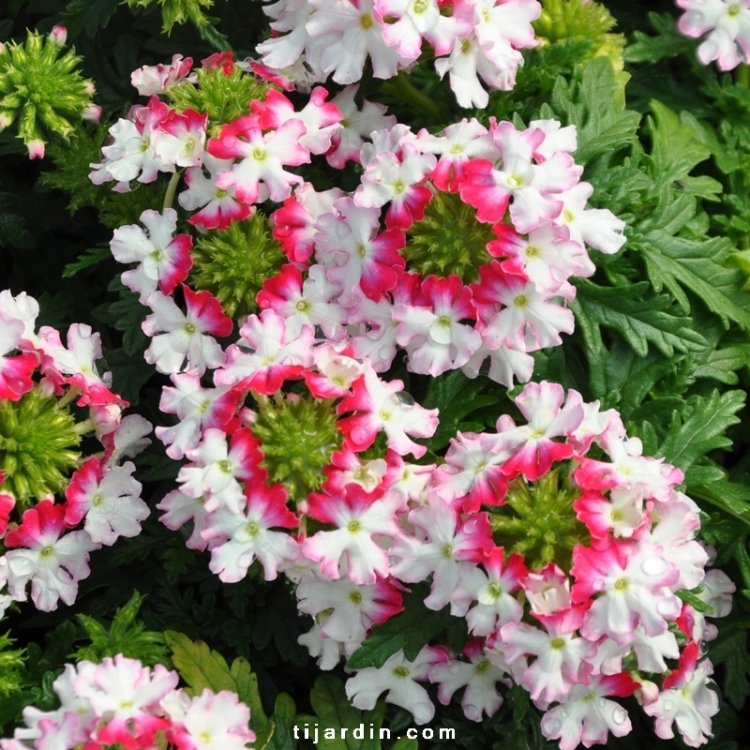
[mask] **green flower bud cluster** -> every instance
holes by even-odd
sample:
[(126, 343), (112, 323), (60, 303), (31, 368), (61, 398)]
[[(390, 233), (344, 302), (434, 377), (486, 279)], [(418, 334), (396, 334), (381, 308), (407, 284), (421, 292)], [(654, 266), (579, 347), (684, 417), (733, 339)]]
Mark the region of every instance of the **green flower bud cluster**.
[(37, 387), (16, 401), (0, 400), (0, 470), (5, 477), (1, 491), (13, 494), (21, 512), (47, 496), (60, 492), (67, 486), (70, 470), (78, 466), (81, 453), (76, 449), (81, 439), (75, 419), (66, 406), (61, 406), (57, 398), (44, 394)]
[(610, 33), (616, 25), (616, 20), (605, 6), (588, 0), (541, 0), (543, 9), (540, 18), (533, 23), (537, 37), (550, 43), (560, 42), (569, 39), (586, 39), (594, 42), (594, 48), (589, 57), (604, 56), (609, 58), (616, 73), (618, 82), (622, 89), (629, 78), (628, 74), (623, 73), (624, 65), (623, 53), (626, 42), (625, 35)]
[(6, 698), (20, 689), (22, 680), (20, 672), (24, 665), (24, 653), (25, 649), (10, 650), (9, 648), (15, 641), (9, 637), (9, 633), (0, 636), (0, 699)]
[(120, 654), (132, 659), (137, 659), (145, 665), (152, 666), (159, 664), (170, 665), (166, 643), (163, 633), (155, 631), (147, 631), (143, 623), (136, 619), (145, 598), (136, 591), (128, 602), (117, 610), (113, 620), (107, 628), (94, 617), (81, 613), (76, 616), (91, 644), (79, 648), (73, 656), (77, 662), (84, 660), (100, 663), (107, 657), (113, 657)]
[(165, 95), (177, 110), (191, 109), (208, 115), (208, 135), (215, 138), (219, 136), (223, 125), (249, 113), (251, 100), (262, 100), (271, 86), (252, 75), (247, 74), (236, 65), (228, 75), (221, 66), (212, 69), (199, 68), (195, 71), (197, 82), (184, 80), (168, 88)]
[(522, 476), (511, 482), (505, 500), (505, 505), (492, 509), (490, 521), (496, 543), (505, 548), (507, 554), (514, 552), (522, 554), (530, 568), (538, 569), (553, 561), (566, 571), (570, 569), (572, 557), (572, 551), (576, 544), (588, 538), (586, 527), (578, 521), (572, 505), (580, 493), (561, 472), (559, 468), (549, 472), (531, 484)]
[(199, 28), (210, 26), (211, 20), (204, 14), (204, 9), (210, 8), (213, 4), (213, 0), (125, 0), (130, 8), (138, 7), (146, 9), (157, 5), (161, 6), (163, 24), (162, 29), (165, 33), (169, 33), (175, 24), (184, 24), (189, 20)]
[(31, 158), (42, 158), (48, 135), (55, 134), (66, 139), (74, 129), (73, 121), (83, 118), (98, 119), (100, 109), (90, 101), (95, 90), (92, 82), (82, 77), (77, 68), (82, 58), (76, 55), (72, 48), (64, 52), (65, 29), (57, 27), (47, 38), (30, 30), (25, 43), (8, 42), (0, 45), (0, 131), (15, 123), (18, 130), (18, 136), (28, 148)]
[(476, 221), (476, 211), (461, 200), (458, 194), (436, 191), (426, 208), (424, 219), (415, 223), (407, 233), (407, 243), (402, 252), (407, 261), (408, 268), (419, 271), (423, 276), (434, 274), (440, 277), (446, 277), (453, 274), (457, 275), (467, 284), (479, 280), (478, 269), (493, 260), (486, 248), (487, 243), (496, 238), (489, 225)]
[(326, 477), (322, 470), (330, 463), (333, 452), (341, 448), (342, 436), (337, 426), (337, 415), (331, 399), (322, 400), (306, 395), (288, 394), (283, 396), (280, 392), (271, 397), (253, 395), (259, 405), (257, 420), (252, 426), (252, 432), (261, 442), (260, 448), (264, 456), (261, 466), (268, 471), (270, 483), (280, 482), (284, 484), (292, 501), (297, 502), (306, 498), (311, 492), (319, 490)]
[(286, 260), (277, 241), (271, 237), (266, 217), (257, 211), (252, 217), (242, 221), (235, 221), (224, 231), (215, 230), (199, 237), (191, 252), (193, 264), (189, 282), (198, 289), (206, 289), (219, 299), (226, 314), (233, 318), (241, 317), (257, 311), (255, 298), (264, 281), (277, 273)]

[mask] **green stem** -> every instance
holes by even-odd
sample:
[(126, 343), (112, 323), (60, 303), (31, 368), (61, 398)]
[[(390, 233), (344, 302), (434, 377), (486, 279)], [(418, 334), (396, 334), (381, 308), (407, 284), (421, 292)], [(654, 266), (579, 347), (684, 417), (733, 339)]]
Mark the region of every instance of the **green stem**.
[(73, 430), (77, 435), (83, 435), (94, 431), (96, 427), (93, 421), (90, 418), (76, 424)]
[(437, 118), (441, 117), (441, 109), (435, 102), (420, 91), (411, 83), (403, 71), (400, 71), (395, 78), (390, 80), (388, 85), (399, 94), (402, 99), (418, 107), (432, 117)]
[(737, 84), (741, 85), (747, 88), (750, 88), (750, 66), (745, 63), (741, 63), (737, 69), (736, 80)]
[(63, 408), (66, 406), (79, 396), (82, 392), (81, 387), (73, 386), (57, 401), (58, 408)]
[(171, 208), (173, 204), (177, 187), (181, 177), (181, 170), (176, 170), (171, 179), (166, 191), (162, 209), (162, 214), (167, 208)]

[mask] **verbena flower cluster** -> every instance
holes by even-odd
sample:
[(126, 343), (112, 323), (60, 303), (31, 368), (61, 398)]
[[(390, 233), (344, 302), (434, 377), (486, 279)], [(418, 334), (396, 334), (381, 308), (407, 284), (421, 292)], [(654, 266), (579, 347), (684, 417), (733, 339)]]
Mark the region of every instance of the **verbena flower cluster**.
[[(372, 709), (380, 696), (413, 712), (417, 724), (432, 721), (435, 709), (420, 681), (437, 683), (443, 704), (462, 688), (464, 714), (475, 722), (496, 712), (503, 700), (496, 684), (520, 683), (546, 715), (541, 726), (547, 738), (560, 739), (563, 750), (629, 733), (631, 726), (626, 710), (612, 698), (636, 694), (661, 738), (673, 737), (674, 725), (691, 746), (705, 742), (718, 701), (708, 684), (712, 665), (701, 657), (704, 642), (716, 636), (701, 610), (681, 599), (680, 592), (692, 592), (715, 617), (728, 614), (733, 584), (718, 570), (704, 571), (712, 551), (694, 540), (700, 524), (697, 505), (675, 488), (683, 479), (681, 472), (659, 460), (643, 457), (640, 441), (628, 437), (616, 412), (599, 412), (598, 403), (584, 404), (579, 394), (549, 383), (528, 384), (516, 401), (526, 425), (501, 416), (495, 433), (460, 433), (439, 465), (412, 464), (405, 457), (425, 453), (409, 436), (430, 436), (437, 425), (437, 414), (398, 399), (401, 383), (383, 384), (369, 366), (326, 344), (316, 350), (314, 364), (289, 366), (274, 384), (251, 377), (234, 385), (199, 391), (190, 375), (177, 375), (162, 404), (183, 417), (176, 428), (156, 428), (174, 456), (185, 452), (191, 460), (179, 473), (180, 487), (161, 502), (162, 521), (175, 530), (192, 521), (188, 546), (211, 551), (211, 570), (227, 583), (241, 580), (255, 562), (269, 581), (282, 571), (295, 583), (300, 610), (315, 617), (315, 626), (301, 640), (328, 670), (360, 646), (373, 627), (401, 611), (403, 586), (429, 580), (432, 589), (424, 605), (465, 619), (472, 638), (461, 655), (428, 645), (412, 663), (399, 651), (380, 668), (363, 669), (347, 683), (347, 692), (357, 708)], [(282, 377), (304, 378), (308, 393), (281, 391)], [(385, 447), (373, 453), (378, 434), (385, 433)], [(241, 407), (250, 394), (260, 408)], [(220, 383), (231, 368), (216, 372)]]
[[(207, 114), (171, 108), (154, 94), (147, 106), (136, 107), (110, 130), (112, 141), (91, 177), (96, 182), (117, 180), (116, 190), (128, 190), (132, 180), (148, 182), (184, 166), (187, 188), (177, 196), (181, 206), (192, 213), (188, 221), (200, 229), (226, 230), (239, 220), (261, 221), (254, 206), (268, 199), (285, 204), (269, 217), (279, 262), (258, 282), (251, 325), (267, 328), (276, 318), (274, 349), (292, 345), (305, 331), (316, 332), (315, 339), (350, 346), (357, 357), (368, 358), (378, 373), (389, 369), (399, 348), (405, 348), (410, 371), (435, 376), (459, 367), (471, 378), (489, 358), (489, 377), (508, 386), (532, 375), (532, 351), (561, 344), (561, 334), (573, 331), (573, 316), (564, 306), (576, 293), (568, 278), (593, 274), (586, 244), (610, 254), (622, 247), (624, 223), (607, 210), (586, 208), (592, 189), (569, 153), (576, 149), (576, 131), (553, 120), (536, 121), (520, 132), (511, 122), (491, 122), (489, 130), (475, 120), (464, 120), (435, 135), (397, 125), (372, 104), (356, 109), (353, 86), (328, 102), (326, 89), (316, 88), (301, 112), (275, 88), (251, 103), (251, 112), (226, 123), (209, 123)], [(202, 372), (225, 362), (211, 336), (227, 336), (232, 327), (208, 294), (185, 287), (186, 316), (169, 297), (193, 267), (191, 235), (175, 235), (178, 214), (171, 209), (144, 212), (141, 220), (147, 231), (136, 225), (116, 229), (111, 251), (120, 262), (139, 264), (121, 278), (153, 311), (144, 329), (154, 339), (146, 357), (163, 373)], [(336, 187), (321, 193), (288, 167), (309, 162), (313, 154), (322, 154), (337, 169), (352, 160), (364, 167), (360, 185), (348, 195)], [(156, 71), (140, 71), (136, 81), (173, 81), (189, 72), (184, 60)], [(210, 277), (211, 255), (207, 260), (195, 272)], [(227, 71), (218, 68), (214, 75), (234, 75), (230, 60)]]
[(448, 73), (451, 88), (462, 107), (486, 107), (489, 95), (481, 82), (494, 89), (509, 90), (514, 88), (517, 68), (524, 63), (520, 50), (537, 45), (531, 22), (540, 17), (542, 7), (537, 0), (512, 0), (505, 2), (494, 0), (350, 0), (280, 0), (264, 7), (264, 12), (273, 19), (270, 26), (278, 34), (257, 46), (261, 64), (277, 72), (288, 86), (302, 86), (331, 77), (338, 84), (349, 84), (361, 80), (365, 63), (369, 59), (374, 77), (388, 80), (418, 60), (426, 43), (430, 45), (435, 58), (435, 68), (442, 78)]
[(180, 675), (160, 665), (150, 669), (136, 660), (117, 655), (114, 659), (106, 657), (100, 665), (84, 660), (74, 666), (69, 664), (51, 686), (61, 705), (54, 711), (42, 711), (34, 707), (24, 709), (25, 726), (16, 730), (14, 739), (0, 740), (1, 750), (27, 750), (31, 742), (35, 748), (54, 748), (68, 750), (84, 747), (90, 750), (115, 746), (133, 750), (169, 746), (181, 750), (243, 750), (256, 736), (248, 727), (251, 711), (230, 691), (215, 693), (207, 688), (199, 695), (192, 697), (177, 687)]
[[(329, 101), (326, 88), (315, 88), (301, 111), (278, 89), (266, 86), (247, 112), (223, 123), (193, 109), (168, 106), (208, 87), (206, 76), (241, 76), (230, 56), (206, 60), (198, 76), (187, 61), (136, 71), (133, 81), (150, 100), (116, 125), (91, 178), (127, 192), (131, 181), (151, 182), (162, 172), (173, 174), (170, 190), (178, 190), (179, 168), (184, 168), (187, 186), (177, 197), (192, 226), (220, 237), (240, 224), (263, 221), (256, 206), (269, 199), (284, 204), (269, 217), (280, 260), (258, 282), (234, 343), (225, 348), (218, 341), (231, 335), (234, 323), (222, 308), (221, 288), (195, 290), (185, 282), (195, 265), (213, 262), (208, 245), (196, 254), (192, 234), (176, 234), (178, 215), (172, 208), (145, 211), (139, 225), (117, 228), (110, 246), (117, 261), (134, 265), (121, 278), (151, 310), (142, 328), (152, 339), (145, 358), (173, 381), (162, 393), (161, 409), (177, 422), (156, 429), (172, 459), (185, 459), (176, 489), (161, 501), (162, 521), (174, 531), (187, 526), (189, 547), (210, 552), (210, 569), (226, 582), (240, 581), (254, 564), (268, 581), (284, 573), (295, 582), (300, 609), (317, 622), (302, 640), (327, 670), (358, 649), (373, 627), (401, 611), (404, 585), (431, 582), (425, 606), (466, 618), (471, 639), (462, 654), (427, 645), (413, 663), (397, 652), (381, 667), (365, 668), (347, 682), (347, 693), (358, 708), (373, 708), (379, 696), (411, 710), (418, 724), (432, 720), (435, 709), (420, 681), (436, 682), (444, 704), (462, 688), (465, 715), (475, 722), (495, 713), (503, 700), (497, 684), (522, 684), (545, 715), (542, 731), (566, 750), (630, 732), (628, 711), (614, 699), (636, 694), (662, 737), (672, 737), (674, 724), (689, 744), (704, 742), (718, 701), (707, 685), (711, 662), (699, 660), (702, 643), (715, 632), (677, 592), (689, 591), (717, 615), (726, 614), (733, 585), (718, 571), (705, 574), (708, 553), (694, 538), (700, 522), (696, 505), (674, 488), (683, 480), (680, 471), (642, 455), (639, 440), (628, 438), (619, 418), (550, 383), (528, 384), (516, 402), (528, 425), (501, 416), (494, 434), (459, 434), (439, 464), (409, 463), (427, 452), (415, 439), (431, 437), (439, 415), (414, 403), (399, 380), (381, 380), (402, 347), (410, 371), (435, 376), (459, 367), (472, 378), (489, 357), (489, 376), (508, 386), (532, 376), (531, 351), (559, 344), (574, 320), (562, 303), (575, 295), (568, 278), (594, 273), (585, 245), (613, 254), (623, 245), (623, 223), (607, 211), (586, 208), (592, 191), (574, 161), (576, 130), (545, 119), (520, 130), (510, 122), (464, 120), (436, 134), (413, 133), (373, 105), (356, 106), (354, 85)], [(358, 188), (320, 192), (289, 167), (308, 163), (315, 154), (337, 169), (352, 160), (363, 167)]]
[(69, 605), (75, 601), (79, 581), (89, 575), (89, 553), (103, 545), (110, 546), (121, 536), (132, 537), (140, 533), (141, 523), (151, 512), (140, 496), (141, 485), (133, 476), (135, 465), (128, 460), (150, 444), (146, 436), (153, 428), (142, 416), (121, 414), (128, 404), (111, 390), (111, 374), (98, 372), (96, 361), (101, 358), (100, 337), (86, 324), (71, 325), (65, 346), (58, 331), (46, 325), (37, 330), (38, 302), (23, 292), (15, 297), (7, 290), (0, 292), (0, 541), (0, 616), (13, 601), (26, 601), (29, 584), (35, 607), (46, 612), (57, 608), (59, 600)]

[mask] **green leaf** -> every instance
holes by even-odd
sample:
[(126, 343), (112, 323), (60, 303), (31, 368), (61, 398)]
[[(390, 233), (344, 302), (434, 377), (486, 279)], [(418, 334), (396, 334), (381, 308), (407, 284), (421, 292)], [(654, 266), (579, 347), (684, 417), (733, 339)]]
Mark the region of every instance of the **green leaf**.
[(185, 635), (174, 631), (167, 631), (164, 638), (172, 652), (171, 660), (178, 672), (189, 687), (192, 694), (198, 695), (207, 688), (217, 692), (224, 690), (236, 691), (236, 683), (230, 672), (229, 667), (224, 658), (217, 652), (210, 649), (206, 643), (198, 641), (194, 642)]
[(712, 349), (702, 362), (696, 366), (693, 372), (696, 378), (709, 378), (730, 385), (736, 385), (739, 379), (735, 371), (750, 364), (750, 344), (729, 346), (719, 349)]
[(732, 321), (750, 330), (750, 293), (741, 291), (742, 274), (738, 271), (726, 268), (723, 264), (732, 248), (729, 240), (719, 237), (698, 241), (672, 236), (660, 229), (655, 229), (643, 234), (633, 234), (628, 245), (642, 254), (646, 262), (648, 275), (656, 292), (660, 292), (666, 286), (681, 304), (685, 312), (689, 312), (689, 305), (682, 287), (694, 292), (707, 308), (719, 316), (727, 328)]
[(745, 394), (741, 391), (728, 391), (721, 394), (715, 390), (707, 397), (696, 395), (688, 398), (684, 413), (674, 412), (674, 420), (660, 450), (667, 461), (686, 472), (696, 460), (703, 457), (710, 451), (731, 446), (731, 441), (725, 434), (728, 428), (741, 420), (735, 415), (745, 404)]
[(680, 351), (700, 350), (707, 347), (708, 343), (700, 333), (691, 329), (691, 319), (665, 312), (672, 302), (666, 294), (646, 299), (649, 282), (643, 282), (626, 287), (602, 287), (584, 279), (577, 279), (575, 285), (578, 289), (575, 301), (571, 305), (577, 319), (586, 316), (588, 328), (603, 325), (617, 330), (639, 356), (645, 357), (648, 352), (648, 342), (653, 343), (666, 357), (672, 357), (676, 348)]
[(655, 36), (649, 36), (640, 31), (634, 31), (635, 42), (627, 47), (624, 52), (624, 57), (627, 62), (636, 63), (648, 62), (653, 63), (665, 59), (683, 55), (693, 55), (696, 47), (696, 41), (683, 35), (677, 27), (674, 17), (670, 14), (659, 14), (651, 12), (647, 14), (650, 22), (659, 35)]
[[(287, 693), (281, 693), (277, 696), (273, 714), (270, 718), (268, 725), (273, 727), (273, 732), (267, 741), (267, 748), (274, 750), (296, 750), (297, 742), (293, 735), (293, 727), (298, 725), (295, 703)], [(256, 747), (260, 750), (263, 746), (260, 735), (256, 730), (258, 737)]]
[(154, 374), (153, 367), (144, 362), (141, 356), (129, 354), (122, 348), (112, 350), (104, 349), (104, 369), (111, 371), (113, 378), (113, 387), (116, 392), (132, 405), (138, 405), (143, 386)]
[[(375, 709), (368, 711), (360, 711), (352, 706), (346, 694), (342, 681), (334, 675), (326, 674), (318, 677), (310, 694), (310, 701), (319, 721), (310, 723), (311, 731), (317, 723), (319, 730), (319, 739), (317, 747), (327, 750), (381, 750), (380, 731), (385, 710), (385, 703), (381, 702), (377, 704)], [(335, 737), (323, 737), (325, 728), (334, 730)], [(342, 738), (342, 729), (348, 730)], [(299, 726), (301, 716), (297, 718)], [(360, 738), (355, 733), (363, 735)]]
[(63, 18), (72, 36), (76, 36), (84, 29), (89, 37), (93, 37), (99, 32), (100, 28), (105, 28), (117, 8), (118, 0), (71, 0), (63, 14)]
[(748, 679), (750, 672), (750, 653), (748, 649), (748, 633), (747, 629), (735, 625), (719, 629), (719, 636), (711, 645), (710, 651), (712, 664), (725, 666), (725, 679), (722, 687), (726, 698), (731, 705), (741, 711), (750, 694), (750, 683)]
[(120, 299), (109, 306), (108, 314), (109, 320), (116, 329), (123, 332), (123, 348), (127, 355), (142, 355), (149, 343), (148, 338), (142, 329), (142, 324), (149, 312), (148, 308), (140, 304), (137, 294), (123, 288), (120, 291)]
[(429, 584), (423, 583), (415, 585), (412, 591), (403, 597), (404, 611), (391, 618), (387, 622), (375, 626), (372, 633), (358, 649), (349, 658), (347, 664), (350, 668), (361, 669), (370, 666), (380, 667), (396, 652), (402, 649), (407, 660), (414, 660), (425, 644), (446, 628), (450, 620), (449, 605), (438, 612), (428, 609), (424, 604), (424, 600), (429, 594)]
[(171, 660), (177, 670), (190, 689), (191, 694), (198, 695), (207, 688), (215, 692), (226, 690), (236, 693), (241, 701), (250, 707), (253, 728), (264, 726), (268, 720), (262, 706), (258, 690), (256, 675), (251, 672), (249, 663), (241, 657), (236, 658), (230, 668), (224, 658), (216, 651), (211, 650), (206, 643), (198, 641), (194, 642), (185, 635), (174, 631), (166, 631), (164, 635), (167, 644), (172, 652)]
[(0, 212), (0, 247), (13, 247), (19, 250), (33, 250), (36, 246), (36, 242), (32, 234), (27, 230), (25, 221), (23, 217), (14, 213)]
[[(708, 502), (721, 509), (726, 513), (750, 526), (750, 487), (723, 479), (708, 485), (691, 486), (690, 493), (696, 499)], [(750, 579), (747, 585), (750, 586)]]
[(551, 107), (565, 123), (576, 125), (578, 133), (578, 147), (575, 153), (576, 162), (585, 165), (598, 156), (612, 154), (621, 148), (635, 141), (637, 128), (641, 118), (639, 113), (625, 109), (622, 97), (617, 95), (620, 85), (615, 77), (615, 72), (609, 59), (604, 56), (597, 56), (585, 65), (569, 84), (564, 77), (559, 77), (552, 93)]
[(406, 737), (402, 737), (392, 746), (391, 750), (418, 750), (419, 747), (417, 739), (411, 739)]
[[(656, 192), (660, 191), (663, 187), (677, 181), (684, 181), (696, 165), (710, 157), (711, 151), (700, 142), (693, 126), (693, 120), (684, 120), (658, 101), (654, 100), (650, 104), (654, 117), (647, 120), (653, 143), (651, 156), (644, 156), (644, 162), (650, 166), (655, 182)], [(721, 191), (721, 184), (712, 180), (716, 188), (715, 192)]]
[[(459, 370), (454, 370), (435, 378), (430, 379), (426, 395), (419, 401), (424, 408), (440, 408), (440, 423), (434, 435), (428, 440), (422, 441), (432, 452), (437, 451), (446, 446), (451, 438), (455, 436), (458, 430), (482, 429), (483, 421), (467, 423), (467, 419), (472, 413), (483, 410), (486, 417), (486, 408), (500, 402), (501, 396), (495, 384), (482, 377), (471, 380)], [(488, 388), (490, 393), (483, 393)]]
[(682, 589), (675, 592), (676, 596), (680, 598), (684, 602), (688, 603), (697, 611), (703, 613), (711, 614), (715, 611), (711, 606), (704, 601), (693, 591), (686, 590)]
[[(618, 338), (614, 341), (605, 364), (605, 387), (602, 394), (606, 406), (616, 406), (625, 420), (636, 419), (635, 411), (649, 395), (656, 384), (676, 368), (675, 361), (666, 359), (656, 350), (651, 350), (644, 358), (637, 354), (624, 339)], [(671, 399), (667, 409), (669, 414), (683, 403), (680, 398), (676, 404)], [(644, 406), (653, 415), (654, 403), (652, 398)]]
[(145, 597), (135, 591), (128, 602), (117, 610), (108, 630), (94, 617), (81, 613), (77, 614), (77, 618), (90, 640), (90, 645), (79, 648), (73, 656), (77, 662), (84, 659), (99, 663), (106, 657), (113, 657), (120, 653), (129, 658), (137, 659), (150, 666), (160, 663), (168, 665), (168, 656), (163, 633), (156, 631), (147, 631), (143, 623), (135, 620)]
[(112, 257), (111, 249), (108, 246), (104, 247), (96, 247), (87, 249), (75, 262), (67, 264), (64, 269), (62, 274), (63, 278), (70, 278), (76, 275), (80, 271), (100, 263)]

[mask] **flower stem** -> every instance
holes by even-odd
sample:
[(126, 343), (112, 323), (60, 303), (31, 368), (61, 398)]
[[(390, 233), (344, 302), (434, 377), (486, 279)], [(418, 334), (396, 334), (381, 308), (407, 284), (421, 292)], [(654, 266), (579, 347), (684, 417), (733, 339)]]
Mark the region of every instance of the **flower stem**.
[(416, 106), (431, 116), (436, 118), (440, 117), (441, 113), (440, 107), (431, 99), (416, 88), (409, 80), (402, 70), (395, 77), (388, 82), (387, 86), (400, 96), (403, 101), (407, 101)]
[(745, 63), (740, 63), (737, 69), (736, 83), (750, 89), (750, 66)]
[(167, 208), (171, 208), (173, 204), (176, 191), (178, 185), (181, 177), (181, 171), (177, 170), (172, 176), (166, 191), (162, 209), (163, 213)]

